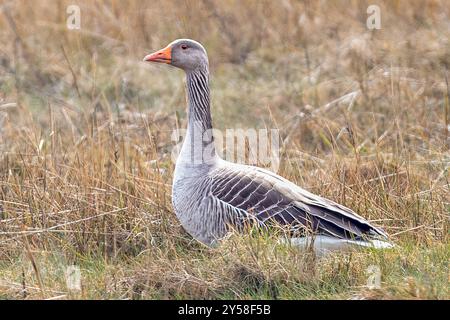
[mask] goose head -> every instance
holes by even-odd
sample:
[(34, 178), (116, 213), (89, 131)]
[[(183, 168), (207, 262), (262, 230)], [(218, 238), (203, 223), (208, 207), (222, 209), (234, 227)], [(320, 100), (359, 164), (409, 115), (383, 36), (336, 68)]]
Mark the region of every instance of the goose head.
[(169, 64), (185, 71), (190, 72), (200, 68), (208, 68), (208, 60), (207, 53), (203, 46), (196, 41), (189, 39), (179, 39), (174, 41), (164, 48), (146, 56), (143, 61)]

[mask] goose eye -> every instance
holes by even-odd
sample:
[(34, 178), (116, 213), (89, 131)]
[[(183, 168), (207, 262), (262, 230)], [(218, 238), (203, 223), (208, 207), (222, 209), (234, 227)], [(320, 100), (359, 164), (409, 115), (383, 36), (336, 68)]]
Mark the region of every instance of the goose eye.
[(184, 44), (180, 46), (182, 47), (181, 48), (184, 50), (185, 50), (189, 47), (188, 46)]

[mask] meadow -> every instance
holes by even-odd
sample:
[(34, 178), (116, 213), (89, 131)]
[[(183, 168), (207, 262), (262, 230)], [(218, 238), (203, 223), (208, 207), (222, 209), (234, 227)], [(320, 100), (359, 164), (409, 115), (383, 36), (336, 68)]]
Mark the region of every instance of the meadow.
[[(366, 24), (369, 1), (270, 1), (266, 0), (136, 1), (100, 0), (94, 1), (2, 0), (0, 10), (0, 299), (449, 299), (450, 127), (450, 7), (447, 0), (377, 1), (381, 16), (381, 29), (369, 30)], [(278, 243), (276, 234), (230, 234), (218, 248), (208, 248), (192, 239), (181, 227), (171, 205), (173, 130), (187, 125), (184, 73), (171, 67), (145, 64), (141, 58), (180, 37), (198, 40), (208, 49), (211, 71), (212, 112), (214, 126), (222, 130), (229, 128), (277, 128), (281, 139), (279, 174), (312, 192), (342, 203), (385, 230), (397, 246), (386, 251), (367, 250), (333, 254), (320, 259), (311, 252)], [(80, 29), (67, 28), (67, 6), (75, 4), (80, 7)], [(67, 274), (71, 267), (80, 271), (80, 287), (70, 285)], [(377, 276), (381, 282), (375, 286), (368, 285)]]

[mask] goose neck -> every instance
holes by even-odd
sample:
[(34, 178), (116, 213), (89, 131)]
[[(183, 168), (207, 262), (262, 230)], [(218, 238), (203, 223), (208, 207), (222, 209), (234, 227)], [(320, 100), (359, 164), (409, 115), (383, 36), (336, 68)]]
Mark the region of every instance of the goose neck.
[(216, 153), (214, 145), (210, 107), (209, 76), (206, 66), (187, 73), (187, 81), (188, 113), (188, 124), (187, 133), (185, 137), (181, 151), (179, 161), (185, 164), (198, 165), (209, 164), (214, 162), (216, 158)]
[(210, 108), (209, 74), (207, 68), (199, 68), (187, 73), (187, 88), (189, 121), (189, 125), (196, 123), (200, 123), (204, 130), (212, 129), (212, 124)]

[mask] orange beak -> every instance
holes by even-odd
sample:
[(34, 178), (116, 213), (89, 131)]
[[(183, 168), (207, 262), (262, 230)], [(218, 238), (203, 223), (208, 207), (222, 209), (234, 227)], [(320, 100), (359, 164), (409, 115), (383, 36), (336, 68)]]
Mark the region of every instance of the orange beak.
[(143, 61), (163, 63), (170, 64), (172, 59), (171, 54), (171, 47), (167, 47), (144, 57)]

